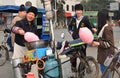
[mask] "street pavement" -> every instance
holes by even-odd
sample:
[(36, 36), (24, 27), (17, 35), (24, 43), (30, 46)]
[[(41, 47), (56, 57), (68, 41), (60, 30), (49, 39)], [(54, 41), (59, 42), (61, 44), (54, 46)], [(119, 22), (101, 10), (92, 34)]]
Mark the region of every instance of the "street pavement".
[[(14, 78), (13, 69), (11, 64), (10, 61), (7, 61), (7, 62), (4, 66), (0, 67), (0, 78)], [(67, 30), (68, 29), (54, 29), (54, 36), (56, 41), (62, 41), (67, 40), (68, 41), (72, 40), (72, 39)], [(62, 66), (63, 72), (62, 70), (63, 78), (68, 78), (71, 74), (70, 67), (71, 69), (70, 64), (68, 61), (67, 63), (63, 64)], [(87, 51), (87, 55), (92, 56), (96, 59), (97, 55), (97, 48), (96, 47), (88, 46)], [(63, 40), (61, 37), (61, 33), (64, 33), (65, 34), (65, 38)], [(1, 41), (2, 37), (3, 34), (0, 30), (0, 36), (1, 34), (0, 39)], [(61, 62), (65, 61), (66, 60), (70, 58), (65, 58), (67, 59), (62, 59)], [(117, 42), (120, 38), (120, 37), (116, 37), (118, 38)], [(12, 56), (12, 54), (10, 51), (10, 56)], [(120, 34), (120, 31), (116, 31), (119, 32)]]

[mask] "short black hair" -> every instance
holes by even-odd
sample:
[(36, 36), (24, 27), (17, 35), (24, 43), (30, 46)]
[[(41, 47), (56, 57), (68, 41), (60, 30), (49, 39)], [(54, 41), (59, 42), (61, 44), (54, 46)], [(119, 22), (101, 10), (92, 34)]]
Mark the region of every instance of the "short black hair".
[(75, 6), (75, 10), (83, 10), (83, 8), (82, 4), (76, 4)]
[(27, 13), (32, 12), (36, 15), (35, 16), (37, 15), (38, 11), (38, 9), (36, 7), (32, 6), (27, 10)]
[(26, 11), (26, 9), (24, 5), (22, 4), (21, 3), (19, 10), (20, 11)]

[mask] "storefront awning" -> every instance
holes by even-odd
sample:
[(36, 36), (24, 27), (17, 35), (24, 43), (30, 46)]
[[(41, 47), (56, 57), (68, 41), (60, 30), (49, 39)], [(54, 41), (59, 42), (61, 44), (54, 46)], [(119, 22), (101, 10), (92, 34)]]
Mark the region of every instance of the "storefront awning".
[[(4, 12), (17, 13), (19, 9), (19, 6), (11, 5), (2, 5), (4, 6), (0, 6), (0, 12)], [(45, 13), (45, 10), (41, 8), (38, 8), (38, 12)], [(26, 7), (27, 10), (29, 7)]]
[(69, 12), (65, 12), (65, 16), (67, 17), (71, 17), (73, 15)]

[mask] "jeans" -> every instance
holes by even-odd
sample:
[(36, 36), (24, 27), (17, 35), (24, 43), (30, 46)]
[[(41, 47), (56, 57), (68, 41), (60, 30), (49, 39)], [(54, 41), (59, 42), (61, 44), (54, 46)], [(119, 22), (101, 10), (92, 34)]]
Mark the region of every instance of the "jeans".
[(13, 48), (11, 40), (11, 36), (7, 39), (7, 43), (10, 48), (10, 51), (13, 52)]
[[(100, 64), (100, 68), (102, 73), (103, 74), (107, 67), (107, 66), (102, 65), (104, 64)], [(110, 73), (108, 73), (105, 77), (105, 78), (109, 78)]]

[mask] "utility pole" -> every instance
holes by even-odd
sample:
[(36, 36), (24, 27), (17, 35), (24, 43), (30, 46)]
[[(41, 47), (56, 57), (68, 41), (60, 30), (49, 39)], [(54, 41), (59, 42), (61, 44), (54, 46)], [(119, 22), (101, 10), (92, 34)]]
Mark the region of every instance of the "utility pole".
[(57, 20), (57, 7), (56, 9), (57, 0), (55, 0), (55, 10), (54, 8), (55, 15), (55, 19), (54, 24), (56, 28)]

